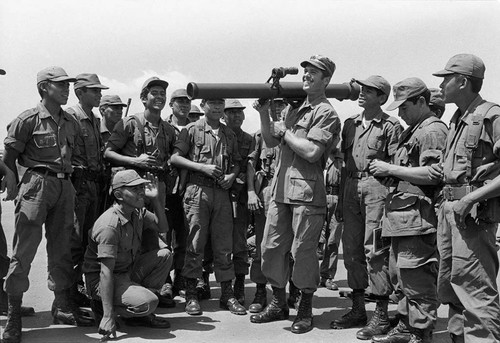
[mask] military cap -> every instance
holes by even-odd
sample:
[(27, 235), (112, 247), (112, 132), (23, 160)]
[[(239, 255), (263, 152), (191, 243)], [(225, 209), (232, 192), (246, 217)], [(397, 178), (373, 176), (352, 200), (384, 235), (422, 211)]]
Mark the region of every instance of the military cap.
[(192, 104), (191, 107), (189, 114), (205, 115), (204, 114), (204, 112), (199, 109), (196, 105)]
[(246, 107), (242, 105), (240, 101), (236, 99), (226, 99), (225, 102), (225, 106), (224, 110), (231, 109), (245, 109)]
[(363, 86), (370, 87), (377, 89), (381, 91), (386, 95), (389, 96), (390, 94), (391, 87), (388, 81), (384, 78), (378, 75), (371, 75), (373, 76), (369, 76), (366, 80), (355, 80), (355, 82)]
[(149, 181), (140, 177), (136, 171), (132, 169), (128, 169), (124, 170), (121, 170), (116, 173), (113, 178), (110, 193), (115, 190), (122, 187), (130, 187), (142, 184), (149, 183)]
[(472, 54), (458, 54), (450, 58), (443, 70), (433, 73), (434, 76), (443, 77), (447, 75), (456, 74), (462, 74), (462, 75), (475, 77), (480, 79), (484, 79), (485, 66), (482, 60), (478, 57)]
[(432, 105), (441, 107), (445, 107), (445, 104), (443, 99), (443, 95), (440, 90), (440, 89), (435, 88), (431, 88), (429, 89), (431, 94), (430, 97), (429, 105)]
[(166, 90), (168, 86), (169, 85), (167, 81), (162, 80), (159, 78), (155, 76), (154, 77), (148, 78), (144, 83), (141, 89), (141, 93), (145, 88), (147, 88), (155, 86), (159, 86), (165, 89)]
[(99, 106), (108, 105), (118, 105), (123, 107), (127, 107), (127, 105), (126, 104), (122, 102), (121, 98), (117, 95), (106, 95), (102, 96)]
[(79, 89), (84, 87), (89, 88), (109, 89), (109, 87), (102, 85), (97, 75), (95, 74), (87, 73), (83, 73), (76, 76), (76, 81), (74, 85), (74, 90)]
[(303, 61), (300, 65), (305, 68), (308, 64), (313, 65), (313, 66), (322, 70), (325, 71), (328, 76), (332, 76), (335, 71), (336, 67), (335, 63), (328, 58), (328, 57), (320, 55), (312, 55), (309, 60)]
[(51, 66), (53, 67), (49, 67), (42, 70), (37, 73), (37, 84), (43, 81), (52, 81), (57, 82), (62, 81), (75, 82), (76, 80), (75, 78), (69, 77), (63, 68), (55, 66)]
[(171, 100), (175, 99), (176, 98), (186, 98), (191, 99), (191, 98), (187, 93), (186, 89), (176, 89), (171, 95)]
[(388, 111), (395, 110), (408, 99), (423, 94), (427, 89), (427, 85), (420, 79), (415, 77), (411, 77), (399, 82), (393, 86), (394, 101), (387, 108)]

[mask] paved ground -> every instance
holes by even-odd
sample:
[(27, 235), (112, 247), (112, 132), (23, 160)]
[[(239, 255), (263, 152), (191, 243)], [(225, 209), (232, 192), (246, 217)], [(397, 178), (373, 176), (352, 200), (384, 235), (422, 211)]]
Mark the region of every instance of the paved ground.
[[(354, 337), (358, 329), (334, 330), (329, 328), (330, 321), (342, 315), (351, 304), (350, 300), (339, 297), (339, 292), (322, 288), (317, 291), (313, 300), (314, 312), (314, 329), (307, 334), (297, 335), (290, 332), (290, 326), (296, 314), (293, 310), (289, 320), (263, 324), (252, 324), (249, 320), (249, 314), (242, 316), (232, 315), (227, 311), (219, 310), (218, 298), (221, 294), (218, 285), (212, 278), (211, 282), (213, 299), (202, 302), (203, 316), (190, 316), (184, 313), (184, 299), (177, 298), (177, 307), (173, 309), (159, 309), (156, 314), (169, 319), (172, 328), (163, 330), (122, 326), (115, 341), (131, 343), (140, 342), (157, 342), (167, 340), (181, 340), (185, 342), (303, 342), (361, 342)], [(42, 241), (33, 264), (30, 277), (30, 290), (24, 295), (24, 304), (35, 307), (36, 317), (23, 318), (23, 343), (36, 342), (44, 343), (61, 342), (97, 342), (100, 338), (95, 327), (83, 328), (52, 324), (50, 311), (53, 295), (46, 287), (46, 262), (45, 241)], [(449, 342), (449, 337), (446, 331), (446, 322), (447, 306), (440, 306), (439, 317), (434, 339), (435, 343)], [(11, 242), (13, 223), (13, 202), (2, 202), (3, 210), (2, 222), (9, 242)], [(339, 265), (338, 278), (340, 287), (347, 287), (345, 270), (342, 259)], [(247, 301), (252, 301), (255, 290), (254, 285), (247, 279), (246, 295)], [(374, 303), (368, 303), (367, 308), (370, 316), (375, 307)], [(0, 324), (3, 330), (6, 318), (0, 315)], [(390, 309), (393, 313), (396, 305), (390, 305)], [(268, 295), (272, 293), (269, 288)]]

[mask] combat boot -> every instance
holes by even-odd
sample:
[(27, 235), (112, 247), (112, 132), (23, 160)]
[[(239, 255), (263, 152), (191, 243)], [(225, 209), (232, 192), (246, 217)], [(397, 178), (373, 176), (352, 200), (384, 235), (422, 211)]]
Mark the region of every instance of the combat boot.
[(8, 295), (8, 304), (7, 321), (2, 337), (2, 342), (9, 343), (17, 343), (21, 342), (22, 328), (21, 311), (22, 295), (18, 296)]
[(245, 275), (243, 274), (236, 274), (236, 276), (234, 284), (234, 295), (235, 297), (241, 305), (245, 305)]
[(81, 284), (77, 282), (78, 283), (75, 283), (70, 287), (69, 292), (71, 299), (78, 307), (90, 307), (90, 299), (87, 295), (87, 293), (85, 287), (83, 283)]
[[(2, 278), (0, 281), (0, 315), (7, 315), (8, 313), (8, 298), (7, 294), (3, 289), (3, 285), (4, 281)], [(22, 317), (29, 316), (33, 316), (35, 315), (35, 311), (33, 307), (23, 306), (21, 306), (21, 315)]]
[(291, 328), (291, 332), (298, 334), (305, 333), (313, 329), (312, 303), (313, 293), (305, 293), (302, 291), (301, 293), (299, 306), (297, 315), (293, 323)]
[(387, 334), (383, 335), (374, 335), (372, 338), (372, 343), (408, 343), (410, 340), (410, 332), (402, 319), (400, 319), (397, 325), (390, 330)]
[(290, 279), (289, 281), (289, 296), (287, 300), (287, 303), (290, 308), (295, 308), (297, 311), (298, 309), (300, 297), (300, 291), (294, 284)]
[(246, 309), (238, 301), (234, 295), (232, 285), (232, 281), (230, 280), (221, 282), (221, 289), (220, 308), (229, 310), (231, 313), (239, 315), (246, 315)]
[(178, 296), (185, 296), (185, 282), (184, 278), (181, 274), (181, 270), (177, 268), (174, 272), (174, 278), (172, 292), (173, 290), (173, 297)]
[(202, 313), (201, 307), (198, 300), (197, 285), (197, 280), (193, 278), (185, 278), (186, 292), (186, 299), (185, 312), (190, 315), (201, 315)]
[(375, 335), (379, 335), (386, 334), (390, 329), (390, 324), (387, 311), (388, 304), (388, 300), (378, 300), (376, 303), (376, 307), (373, 315), (368, 324), (356, 333), (356, 337), (361, 340), (370, 340)]
[(410, 329), (411, 333), (411, 337), (408, 343), (431, 343), (432, 341), (432, 330), (428, 329), (420, 329), (412, 328)]
[(364, 290), (353, 290), (352, 297), (353, 305), (350, 311), (345, 314), (339, 319), (333, 320), (330, 324), (331, 329), (344, 329), (366, 325), (367, 321), (364, 296)]
[(80, 310), (72, 300), (70, 296), (70, 289), (66, 289), (61, 291), (54, 291), (55, 297), (51, 310), (54, 324), (62, 324), (78, 326), (84, 327), (89, 326), (93, 326), (95, 322), (91, 314), (84, 311)]
[(287, 305), (286, 298), (286, 292), (285, 288), (281, 288), (273, 287), (273, 297), (271, 302), (265, 308), (261, 313), (252, 315), (249, 320), (254, 323), (265, 323), (273, 321), (282, 320), (288, 319), (289, 315), (289, 309)]
[(257, 284), (257, 286), (254, 300), (253, 301), (249, 308), (249, 312), (252, 313), (258, 313), (262, 311), (267, 305), (267, 299), (266, 284)]
[(203, 272), (202, 274), (202, 278), (198, 279), (198, 284), (197, 282), (196, 288), (199, 300), (207, 300), (211, 298), (211, 292), (209, 282), (209, 273), (207, 272)]

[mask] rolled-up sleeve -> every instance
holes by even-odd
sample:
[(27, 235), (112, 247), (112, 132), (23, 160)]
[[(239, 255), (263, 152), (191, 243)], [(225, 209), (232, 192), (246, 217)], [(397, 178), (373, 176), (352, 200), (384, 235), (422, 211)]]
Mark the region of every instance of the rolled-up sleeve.
[(314, 118), (313, 123), (309, 130), (307, 134), (307, 139), (316, 141), (326, 146), (328, 142), (331, 141), (334, 136), (338, 136), (340, 132), (340, 120), (337, 114), (334, 109), (330, 106), (318, 106), (315, 109), (316, 113), (314, 114)]
[(174, 146), (174, 152), (178, 152), (181, 156), (186, 156), (189, 152), (191, 144), (190, 145), (191, 139), (190, 130), (191, 132), (194, 127), (194, 126), (189, 127), (191, 128), (184, 128), (179, 134), (178, 138), (175, 143)]
[(115, 227), (111, 226), (107, 226), (101, 229), (95, 230), (97, 233), (94, 238), (97, 246), (97, 259), (106, 258), (112, 258), (117, 259), (118, 247), (119, 241), (115, 229)]
[(32, 135), (33, 129), (32, 121), (28, 120), (23, 120), (18, 117), (11, 122), (8, 126), (8, 131), (7, 136), (4, 140), (5, 147), (13, 149), (21, 153), (25, 150), (26, 142), (30, 139)]
[(443, 156), (443, 152), (445, 148), (446, 144), (447, 135), (448, 131), (445, 125), (440, 123), (436, 123), (431, 127), (426, 127), (424, 134), (421, 139), (420, 146), (420, 157), (419, 166), (427, 166), (436, 163), (441, 163)]

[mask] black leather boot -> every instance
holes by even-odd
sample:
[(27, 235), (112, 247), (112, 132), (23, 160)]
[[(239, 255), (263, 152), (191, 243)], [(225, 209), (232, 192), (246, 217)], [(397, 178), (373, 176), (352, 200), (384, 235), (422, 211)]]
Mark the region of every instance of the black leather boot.
[(229, 310), (231, 313), (239, 315), (246, 315), (246, 309), (238, 301), (235, 297), (232, 286), (232, 281), (230, 280), (221, 282), (221, 289), (220, 308)]
[(173, 297), (178, 296), (185, 296), (185, 282), (184, 278), (181, 274), (181, 270), (177, 268), (174, 272), (174, 278), (172, 292), (173, 290)]
[(252, 315), (249, 320), (254, 323), (265, 323), (273, 321), (282, 320), (288, 319), (289, 315), (289, 310), (288, 306), (286, 302), (286, 292), (285, 288), (281, 288), (273, 287), (273, 297), (271, 302), (265, 308), (261, 313)]
[(298, 334), (305, 333), (309, 331), (313, 328), (312, 303), (313, 293), (307, 293), (301, 292), (299, 307), (297, 315), (293, 323), (291, 328), (291, 332)]
[(21, 310), (22, 296), (14, 296), (10, 295), (12, 296), (8, 296), (8, 308), (7, 321), (2, 337), (2, 342), (9, 343), (17, 343), (21, 342), (22, 329)]
[(249, 307), (249, 312), (252, 313), (258, 313), (262, 311), (267, 305), (267, 299), (266, 284), (257, 284), (256, 293), (255, 292), (255, 297), (252, 303)]
[[(4, 281), (3, 279), (0, 279), (0, 315), (4, 315), (7, 316), (8, 314), (8, 297), (6, 293), (3, 289), (3, 285)], [(33, 307), (23, 306), (21, 306), (21, 315), (22, 317), (29, 316), (33, 316), (35, 315), (35, 311)]]
[(290, 279), (289, 281), (289, 296), (287, 300), (287, 303), (290, 308), (294, 308), (298, 311), (298, 307), (300, 298), (300, 291), (294, 284)]
[(375, 311), (373, 315), (368, 324), (356, 333), (356, 337), (361, 340), (371, 340), (374, 335), (379, 335), (386, 334), (390, 329), (390, 324), (387, 311), (388, 304), (388, 300), (377, 300)]
[(234, 284), (234, 296), (242, 306), (245, 304), (245, 275), (243, 274), (236, 274), (236, 276)]
[(367, 319), (365, 305), (364, 294), (364, 290), (354, 290), (352, 294), (353, 305), (350, 311), (345, 314), (339, 319), (334, 320), (330, 323), (330, 327), (334, 329), (343, 329), (355, 327), (362, 326), (366, 325)]
[(185, 278), (186, 290), (186, 299), (185, 312), (190, 315), (201, 315), (202, 313), (201, 307), (198, 300), (197, 285), (197, 279), (191, 278)]
[(390, 330), (387, 334), (383, 335), (374, 335), (372, 338), (372, 343), (408, 343), (410, 340), (410, 332), (404, 322), (403, 318), (399, 320), (397, 325)]
[(84, 327), (89, 326), (93, 326), (95, 323), (95, 321), (91, 314), (78, 308), (79, 307), (75, 304), (70, 296), (70, 289), (59, 291), (54, 291), (55, 297), (52, 307), (53, 324), (62, 324), (78, 326)]

